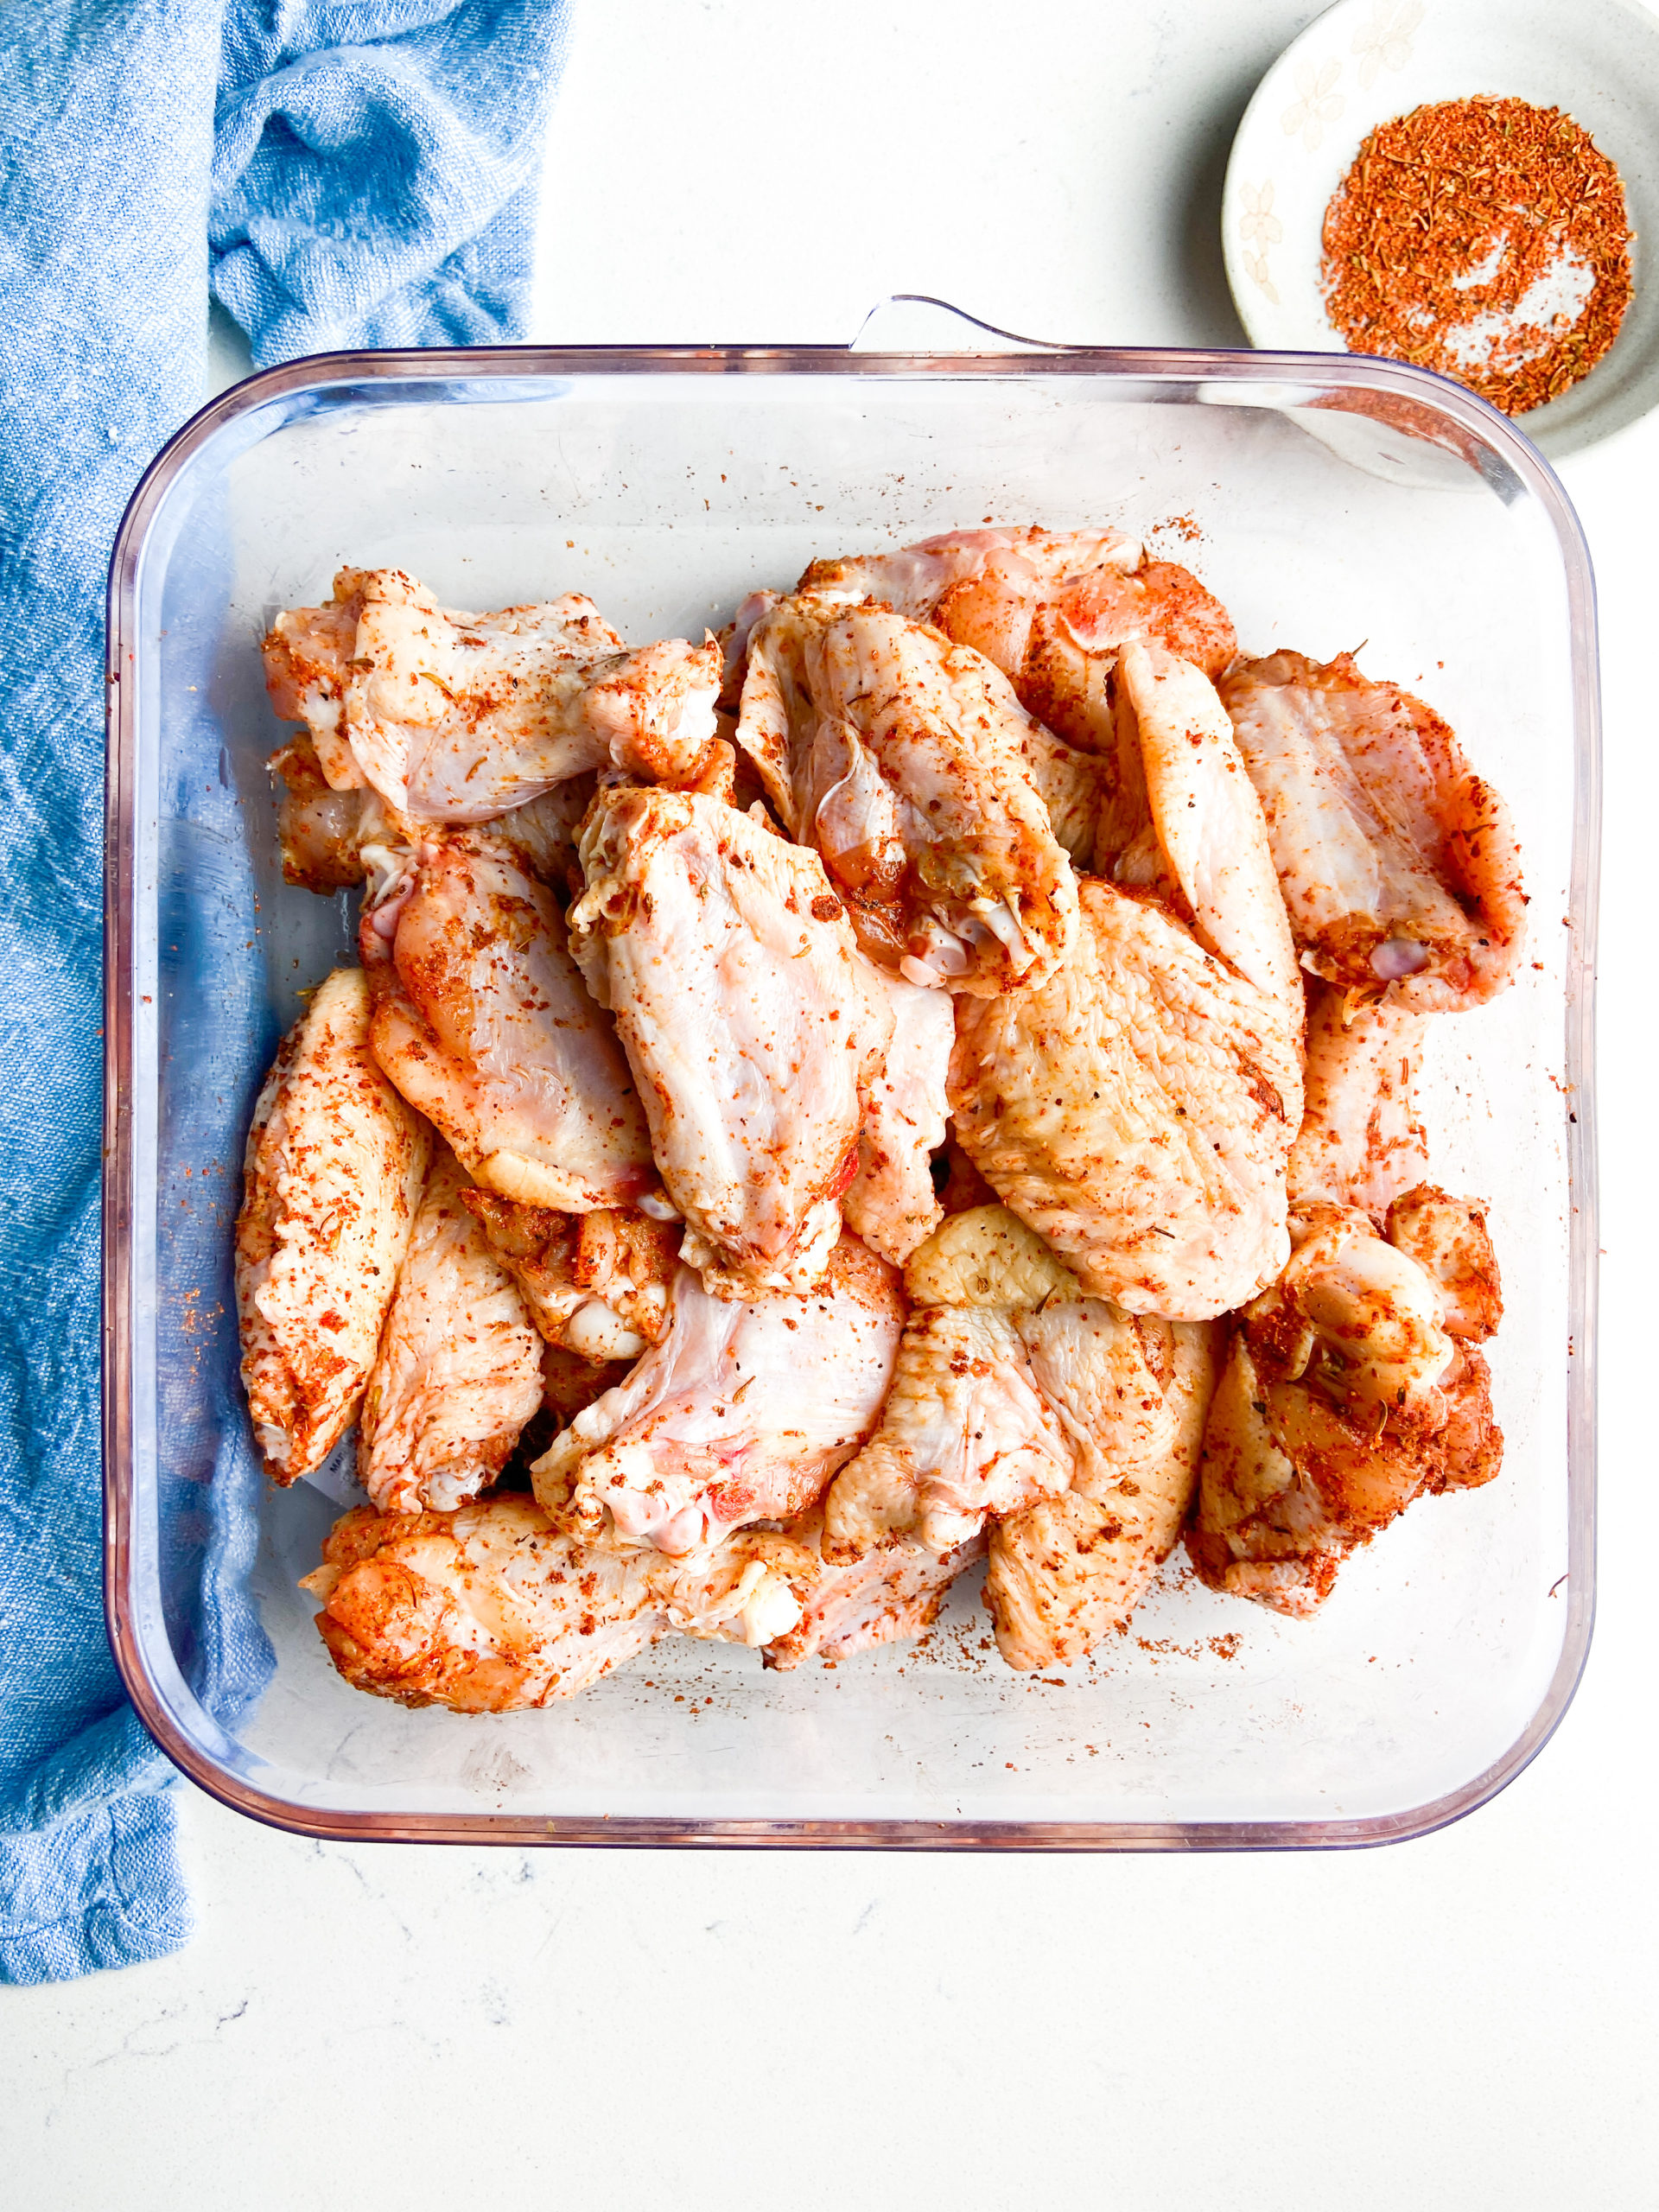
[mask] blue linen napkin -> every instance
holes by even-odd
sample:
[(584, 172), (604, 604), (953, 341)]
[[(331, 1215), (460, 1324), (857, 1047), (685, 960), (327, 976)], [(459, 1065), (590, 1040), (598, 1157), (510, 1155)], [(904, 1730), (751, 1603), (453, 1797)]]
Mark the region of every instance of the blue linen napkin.
[[(9, 13), (0, 65), (0, 969), (7, 986), (0, 1041), (0, 1980), (35, 1982), (164, 1955), (189, 1939), (191, 1912), (176, 1854), (170, 1770), (125, 1702), (105, 1639), (101, 1603), (99, 1284), (104, 584), (115, 527), (144, 465), (201, 397), (208, 286), (249, 334), (258, 363), (343, 346), (479, 343), (521, 334), (528, 297), (540, 125), (562, 62), (569, 0), (41, 0)], [(247, 1590), (257, 1475), (241, 1435), (200, 1464), (191, 1408), (163, 1409), (162, 1457), (205, 1490), (188, 1592), (196, 1694), (229, 1726), (264, 1687), (270, 1656)], [(224, 1227), (206, 1214), (177, 1233), (199, 1236), (224, 1278)]]

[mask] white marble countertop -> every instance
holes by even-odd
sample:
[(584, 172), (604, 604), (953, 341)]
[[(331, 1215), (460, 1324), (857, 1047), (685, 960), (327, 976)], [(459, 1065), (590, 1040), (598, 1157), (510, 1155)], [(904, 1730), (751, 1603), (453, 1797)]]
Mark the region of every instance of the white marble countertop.
[[(1605, 1209), (1601, 1622), (1585, 1684), (1555, 1739), (1502, 1797), (1457, 1827), (1409, 1846), (1353, 1854), (1070, 1859), (345, 1849), (268, 1833), (190, 1792), (183, 1815), (202, 1934), (174, 1960), (67, 1986), (0, 1993), (4, 2198), (30, 2212), (452, 2205), (480, 2193), (506, 2204), (892, 2206), (1206, 2207), (1208, 2212), (1648, 2206), (1654, 2202), (1654, 1669), (1640, 1527), (1654, 1479), (1646, 1420), (1646, 1245), (1659, 1224), (1643, 1141), (1653, 1052), (1637, 887), (1651, 877), (1659, 774), (1643, 639), (1651, 634), (1659, 417), (1563, 470), (1589, 531), (1601, 588), (1608, 748), (1601, 1079)], [(750, 0), (613, 0), (588, 8), (553, 130), (538, 335), (571, 340), (842, 340), (888, 291), (938, 293), (1006, 327), (1084, 341), (1237, 343), (1215, 229), (1228, 138), (1256, 76), (1315, 10), (1276, 0), (887, 6), (848, 0), (830, 15)]]

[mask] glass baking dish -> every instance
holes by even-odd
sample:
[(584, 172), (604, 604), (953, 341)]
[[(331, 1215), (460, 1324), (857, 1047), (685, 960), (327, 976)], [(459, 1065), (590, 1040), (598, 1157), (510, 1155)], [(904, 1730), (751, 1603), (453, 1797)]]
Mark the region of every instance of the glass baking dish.
[[(1328, 1846), (1419, 1834), (1482, 1803), (1521, 1770), (1560, 1718), (1583, 1666), (1592, 1614), (1594, 1190), (1592, 1035), (1599, 742), (1592, 581), (1581, 535), (1557, 479), (1514, 427), (1456, 387), (1410, 367), (1338, 357), (1000, 348), (975, 355), (757, 348), (516, 349), (335, 355), (264, 372), (207, 406), (149, 471), (124, 524), (111, 573), (105, 1350), (108, 1607), (117, 1659), (146, 1726), (186, 1773), (232, 1807), (317, 1836), (477, 1841), (1077, 1848)], [(1507, 1465), (1490, 1488), (1423, 1501), (1349, 1564), (1321, 1614), (1298, 1624), (1198, 1586), (1176, 1554), (1124, 1636), (1064, 1678), (1016, 1677), (996, 1661), (975, 1589), (961, 1586), (927, 1643), (779, 1675), (737, 1648), (671, 1641), (567, 1706), (484, 1719), (405, 1709), (352, 1692), (334, 1676), (297, 1584), (338, 1507), (312, 1486), (277, 1493), (253, 1475), (238, 1386), (228, 1259), (244, 1130), (261, 1072), (304, 987), (351, 951), (350, 908), (282, 885), (265, 757), (278, 741), (255, 648), (276, 607), (324, 596), (337, 564), (397, 564), (473, 609), (586, 589), (627, 637), (702, 632), (755, 585), (787, 585), (808, 560), (988, 520), (1122, 524), (1198, 569), (1232, 610), (1245, 651), (1365, 649), (1365, 666), (1427, 695), (1514, 806), (1524, 840), (1535, 940), (1520, 983), (1493, 1007), (1435, 1025), (1423, 1098), (1439, 1180), (1488, 1198), (1509, 1300), (1491, 1360)], [(195, 1691), (216, 1632), (216, 1590), (255, 1549), (254, 1586), (276, 1660), (270, 1689), (239, 1721), (215, 1717)]]

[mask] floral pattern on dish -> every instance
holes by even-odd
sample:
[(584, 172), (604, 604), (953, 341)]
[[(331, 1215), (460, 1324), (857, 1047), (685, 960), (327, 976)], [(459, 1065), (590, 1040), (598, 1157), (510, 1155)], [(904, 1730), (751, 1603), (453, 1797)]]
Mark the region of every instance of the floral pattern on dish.
[(1246, 251), (1242, 257), (1247, 272), (1266, 297), (1275, 306), (1281, 302), (1270, 275), (1267, 250), (1283, 240), (1283, 225), (1273, 210), (1274, 186), (1270, 178), (1258, 188), (1245, 186), (1242, 188), (1243, 210), (1237, 225), (1242, 245), (1247, 248), (1255, 243), (1259, 250), (1254, 253)]
[(1358, 76), (1361, 88), (1369, 90), (1383, 67), (1397, 72), (1406, 67), (1412, 54), (1412, 37), (1424, 18), (1423, 0), (1377, 0), (1369, 22), (1355, 29), (1351, 49), (1359, 59)]
[(1300, 136), (1305, 149), (1311, 154), (1318, 150), (1323, 140), (1325, 124), (1336, 121), (1342, 113), (1345, 101), (1334, 89), (1341, 73), (1342, 62), (1332, 57), (1316, 70), (1312, 61), (1298, 64), (1295, 72), (1295, 84), (1300, 97), (1282, 113), (1282, 126), (1287, 137)]

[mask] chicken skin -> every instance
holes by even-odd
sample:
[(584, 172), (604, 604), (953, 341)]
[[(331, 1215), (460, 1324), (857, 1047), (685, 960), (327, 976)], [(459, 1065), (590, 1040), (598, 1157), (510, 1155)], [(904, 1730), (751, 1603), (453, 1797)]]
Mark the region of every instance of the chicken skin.
[(580, 896), (583, 887), (579, 850), (580, 830), (597, 785), (596, 776), (589, 773), (569, 779), (542, 795), (494, 818), (490, 826), (493, 835), (511, 845), (530, 874), (551, 888), (561, 905)]
[[(898, 1536), (846, 1560), (821, 1565), (817, 1579), (805, 1593), (800, 1623), (767, 1645), (764, 1656), (767, 1668), (788, 1671), (815, 1657), (830, 1664), (890, 1643), (913, 1641), (934, 1624), (950, 1585), (985, 1554), (983, 1532), (957, 1548), (940, 1555), (913, 1538)], [(823, 1514), (819, 1509), (789, 1524), (787, 1533), (822, 1562)]]
[(695, 777), (715, 732), (714, 706), (721, 674), (718, 646), (671, 639), (629, 652), (588, 599), (578, 596), (481, 615), (450, 613), (401, 570), (341, 570), (330, 605), (281, 613), (264, 643), (267, 686), (276, 714), (308, 728), (327, 783), (340, 791), (371, 785), (396, 811), (420, 821), (479, 822), (528, 802), (563, 781), (602, 766), (673, 781)]
[(913, 1255), (905, 1274), (911, 1310), (878, 1431), (830, 1486), (825, 1501), (823, 1550), (825, 1560), (849, 1564), (898, 1540), (913, 1540), (939, 1556), (978, 1541), (989, 1517), (1014, 1513), (1039, 1497), (1067, 1490), (1075, 1471), (1075, 1447), (1035, 1377), (1027, 1333), (1047, 1299), (1078, 1295), (1075, 1281), (1032, 1231), (1002, 1208), (993, 1205), (953, 1216)]
[(570, 1212), (628, 1205), (657, 1189), (645, 1116), (610, 1020), (589, 994), (568, 947), (565, 923), (548, 890), (528, 873), (514, 848), (486, 831), (470, 830), (423, 842), (384, 894), (367, 906), (359, 935), (376, 996), (372, 1039), (378, 1063), (406, 1098), (437, 1126), (474, 1183), (506, 1198)]
[(832, 591), (849, 600), (872, 599), (912, 620), (932, 621), (945, 601), (982, 586), (988, 603), (1008, 611), (997, 652), (976, 639), (973, 642), (1007, 671), (1022, 657), (1012, 649), (1022, 642), (1017, 626), (1028, 622), (1033, 607), (1058, 597), (1068, 579), (1091, 578), (1103, 572), (1120, 575), (1140, 566), (1143, 550), (1137, 541), (1111, 529), (1054, 533), (1038, 528), (984, 528), (942, 534), (894, 552), (817, 561), (802, 575), (798, 591)]
[(1064, 742), (1034, 719), (1027, 718), (1021, 741), (1021, 756), (1046, 809), (1052, 834), (1076, 868), (1085, 868), (1092, 864), (1096, 848), (1103, 789), (1103, 762), (1095, 755)]
[(669, 1331), (620, 1383), (577, 1417), (531, 1469), (537, 1495), (553, 1520), (588, 1542), (611, 1548), (651, 1548), (684, 1557), (753, 1521), (786, 1520), (808, 1510), (875, 1425), (891, 1380), (905, 1314), (894, 1274), (852, 1237), (842, 1237), (818, 1288), (741, 1306), (710, 1296), (690, 1269), (682, 1267), (674, 1282)]
[(324, 1563), (302, 1583), (323, 1602), (316, 1624), (339, 1673), (355, 1688), (413, 1707), (436, 1705), (471, 1713), (538, 1707), (577, 1693), (673, 1632), (762, 1647), (796, 1628), (818, 1567), (809, 1551), (777, 1532), (744, 1531), (687, 1564), (653, 1552), (601, 1554), (555, 1529), (532, 1499), (506, 1493), (454, 1512), (383, 1516), (360, 1508), (338, 1522), (325, 1547)]
[(1133, 640), (1122, 649), (1120, 680), (1135, 711), (1154, 824), (1185, 920), (1156, 897), (1084, 879), (1079, 946), (1069, 963), (1042, 988), (993, 1001), (959, 1001), (950, 1091), (957, 1140), (1005, 1203), (1044, 1236), (1091, 1294), (1112, 1298), (1131, 1312), (1198, 1321), (1228, 1312), (1274, 1278), (1287, 1257), (1285, 1166), (1301, 1116), (1302, 990), (1259, 810), (1215, 693), (1199, 670)]
[(1393, 684), (1368, 683), (1348, 654), (1324, 665), (1287, 651), (1236, 666), (1220, 685), (1250, 776), (1261, 795), (1279, 874), (1302, 962), (1314, 975), (1404, 1011), (1459, 1011), (1490, 1000), (1512, 980), (1525, 938), (1518, 841), (1503, 798), (1470, 769), (1452, 732), (1431, 709)]
[(536, 1325), (549, 1346), (564, 1348), (588, 1360), (633, 1359), (667, 1334), (670, 1291), (676, 1272), (683, 1226), (632, 1210), (602, 1210), (575, 1216), (518, 1204), (470, 1189), (462, 1193), (462, 1203), (480, 1224), (497, 1258), (518, 1284)]
[(285, 1039), (257, 1100), (246, 1147), (243, 1200), (236, 1230), (235, 1277), (244, 1380), (257, 1442), (271, 1477), (284, 1485), (316, 1471), (349, 1426), (362, 1399), (420, 1197), (430, 1134), (383, 1076), (369, 1048), (370, 995), (362, 971), (340, 969), (318, 986), (307, 1012)]
[(1434, 1281), (1440, 1297), (1443, 1326), (1462, 1343), (1484, 1343), (1496, 1334), (1503, 1313), (1501, 1280), (1484, 1208), (1471, 1198), (1453, 1197), (1425, 1181), (1394, 1198), (1388, 1207), (1384, 1229), (1389, 1243), (1416, 1262)]
[(859, 954), (850, 925), (817, 857), (712, 795), (617, 786), (599, 794), (581, 847), (588, 888), (569, 918), (577, 957), (614, 1019), (642, 1097), (664, 1185), (687, 1226), (681, 1255), (718, 1294), (741, 1299), (810, 1287), (823, 1273), (841, 1228), (841, 1198), (857, 1170), (864, 1099), (884, 1064), (895, 1017), (878, 976)]
[(1086, 878), (1081, 887), (1084, 930), (1077, 956), (1042, 990), (960, 1009), (950, 1094), (958, 1141), (1003, 1200), (1073, 1266), (1084, 1287), (1137, 1313), (1198, 1320), (1224, 1313), (1273, 1279), (1287, 1252), (1285, 1168), (1300, 1109), (1298, 1039), (1281, 1008), (1204, 950), (1159, 906)]
[(1395, 1202), (1384, 1234), (1358, 1209), (1311, 1204), (1293, 1219), (1295, 1249), (1281, 1280), (1241, 1315), (1206, 1430), (1197, 1515), (1185, 1542), (1198, 1574), (1211, 1586), (1304, 1618), (1327, 1598), (1342, 1560), (1422, 1493), (1483, 1484), (1500, 1471), (1503, 1438), (1492, 1421), (1488, 1368), (1475, 1342), (1491, 1332), (1502, 1310), (1497, 1274), (1480, 1210), (1425, 1185)]
[(1414, 1087), (1429, 1016), (1384, 1004), (1357, 1001), (1345, 990), (1315, 982), (1310, 985), (1304, 1118), (1291, 1154), (1287, 1184), (1293, 1207), (1319, 1200), (1361, 1208), (1380, 1221), (1392, 1199), (1427, 1175), (1427, 1137), (1414, 1109)]
[(915, 620), (931, 621), (954, 641), (982, 652), (1009, 677), (1021, 702), (1056, 736), (1089, 753), (1109, 752), (1112, 709), (1109, 685), (1122, 645), (1133, 639), (1157, 644), (1217, 677), (1236, 654), (1236, 638), (1225, 608), (1185, 568), (1147, 559), (1139, 542), (1112, 531), (1061, 533), (1006, 528), (953, 532), (894, 554), (813, 564), (798, 588), (860, 592)]
[[(1215, 1364), (1212, 1327), (1132, 1318), (1111, 1302), (1084, 1296), (1077, 1281), (1017, 1217), (994, 1205), (952, 1215), (914, 1256), (906, 1278), (912, 1308), (880, 1431), (835, 1481), (826, 1497), (820, 1548), (830, 1568), (847, 1567), (851, 1604), (887, 1590), (902, 1623), (901, 1593), (940, 1589), (910, 1556), (918, 1548), (958, 1571), (989, 1541), (986, 1596), (1002, 1656), (1020, 1671), (1071, 1662), (1129, 1617), (1156, 1565), (1174, 1547), (1192, 1494)], [(830, 1611), (833, 1593), (822, 1584), (807, 1613)]]
[(842, 1201), (845, 1221), (881, 1258), (900, 1267), (938, 1224), (943, 1212), (931, 1180), (931, 1154), (945, 1142), (949, 1107), (947, 1087), (955, 1032), (950, 999), (871, 966), (894, 1013), (894, 1029), (881, 1071), (868, 1084), (857, 1170)]
[(918, 985), (984, 995), (1039, 983), (1065, 956), (1076, 934), (1076, 897), (1071, 868), (1024, 754), (1033, 726), (1002, 674), (981, 655), (878, 605), (848, 605), (835, 594), (809, 594), (779, 601), (752, 626), (736, 738), (756, 766), (772, 807), (794, 838), (816, 847), (847, 902), (866, 952)]
[(523, 1297), (463, 1202), (467, 1180), (447, 1147), (435, 1149), (362, 1405), (358, 1439), (358, 1478), (375, 1505), (386, 1513), (448, 1510), (469, 1502), (493, 1483), (543, 1398), (542, 1345)]
[[(266, 766), (283, 785), (277, 817), (278, 845), (285, 882), (325, 896), (363, 884), (378, 871), (397, 876), (409, 871), (422, 828), (387, 809), (379, 794), (367, 786), (336, 791), (326, 782), (311, 740), (300, 737), (271, 755)], [(581, 893), (582, 884), (576, 840), (581, 821), (592, 799), (595, 779), (590, 772), (561, 784), (537, 798), (493, 818), (491, 833), (511, 846), (524, 867), (562, 899)]]
[(277, 835), (284, 881), (326, 896), (364, 882), (367, 872), (361, 849), (364, 841), (365, 805), (378, 798), (364, 788), (336, 791), (326, 780), (315, 747), (308, 737), (289, 743), (271, 755), (266, 766), (284, 787), (278, 804)]
[(985, 1592), (1001, 1657), (1019, 1672), (1068, 1665), (1088, 1654), (1108, 1633), (1125, 1628), (1155, 1568), (1175, 1548), (1193, 1497), (1217, 1369), (1217, 1325), (1132, 1319), (1101, 1300), (1079, 1300), (1048, 1306), (1028, 1332), (1035, 1379), (1073, 1441), (1077, 1462), (1070, 1491), (1039, 1500), (992, 1529)]

